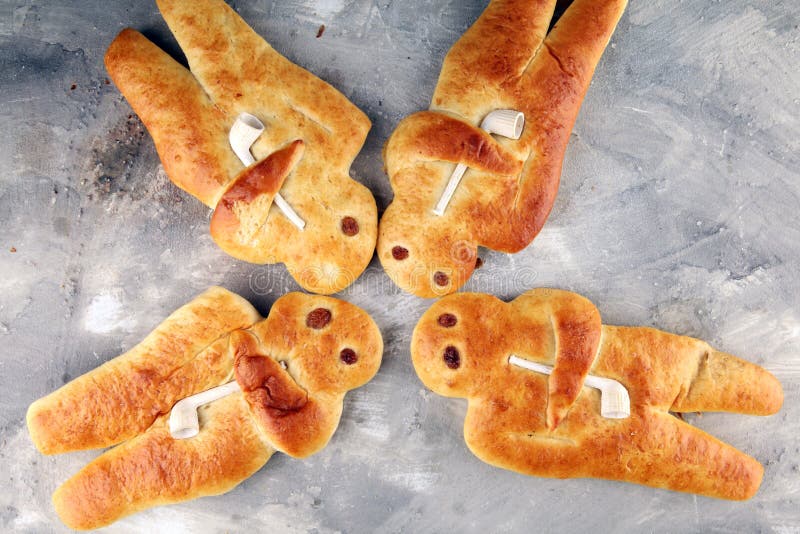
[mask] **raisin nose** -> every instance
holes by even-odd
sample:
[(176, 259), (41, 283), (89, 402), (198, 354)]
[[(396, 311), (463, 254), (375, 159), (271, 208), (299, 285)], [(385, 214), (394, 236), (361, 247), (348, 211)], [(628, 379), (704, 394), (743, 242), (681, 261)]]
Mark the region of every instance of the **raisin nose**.
[(400, 246), (396, 246), (392, 248), (392, 255), (394, 259), (399, 261), (404, 260), (409, 257), (409, 251), (405, 248)]
[(359, 226), (357, 221), (354, 217), (346, 216), (341, 221), (341, 229), (344, 234), (348, 236), (353, 236), (359, 233)]
[(348, 348), (344, 348), (340, 353), (340, 358), (342, 362), (348, 365), (351, 365), (357, 362), (358, 358), (356, 352), (352, 349)]
[(321, 329), (329, 323), (332, 317), (330, 310), (323, 308), (316, 308), (307, 315), (306, 322), (307, 326), (314, 329)]
[(447, 328), (451, 328), (457, 324), (457, 320), (456, 316), (450, 313), (444, 313), (438, 317), (438, 324), (443, 327)]
[(460, 355), (458, 350), (453, 346), (447, 346), (444, 351), (443, 356), (444, 361), (449, 369), (458, 369), (460, 365)]

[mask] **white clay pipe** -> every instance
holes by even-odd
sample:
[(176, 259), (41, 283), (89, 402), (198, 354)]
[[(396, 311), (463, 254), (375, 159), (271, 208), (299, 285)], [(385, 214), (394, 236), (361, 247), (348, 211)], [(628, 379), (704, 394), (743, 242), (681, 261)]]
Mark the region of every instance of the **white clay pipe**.
[[(503, 109), (493, 111), (487, 115), (481, 123), (480, 128), (490, 134), (495, 134), (512, 139), (517, 140), (521, 137), (524, 127), (525, 118), (523, 113), (515, 110), (508, 110)], [(445, 189), (433, 211), (435, 215), (442, 216), (468, 167), (460, 162), (454, 170), (450, 177)]]
[[(229, 142), (234, 152), (246, 167), (251, 165), (256, 161), (249, 149), (260, 136), (263, 132), (265, 128), (264, 124), (255, 116), (246, 112), (239, 115), (231, 128), (229, 135)], [(294, 225), (300, 230), (304, 229), (305, 223), (280, 194), (276, 193), (274, 200), (275, 204)]]
[(198, 408), (232, 394), (241, 391), (239, 384), (234, 380), (228, 383), (185, 398), (177, 402), (173, 407), (170, 413), (169, 426), (170, 433), (174, 439), (187, 439), (196, 436), (199, 432), (199, 427)]
[[(615, 380), (591, 375), (587, 375), (583, 385), (589, 387), (599, 390), (601, 395), (601, 416), (605, 418), (614, 419), (624, 419), (630, 417), (630, 398), (627, 390), (622, 384)], [(549, 366), (541, 364), (520, 358), (515, 355), (511, 355), (508, 361), (513, 365), (524, 368), (528, 370), (548, 375), (552, 374), (553, 368)]]

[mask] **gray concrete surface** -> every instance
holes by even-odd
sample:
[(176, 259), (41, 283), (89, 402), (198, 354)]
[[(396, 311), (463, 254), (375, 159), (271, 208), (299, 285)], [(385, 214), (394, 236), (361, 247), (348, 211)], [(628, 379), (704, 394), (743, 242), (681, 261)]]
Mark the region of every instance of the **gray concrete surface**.
[[(484, 251), (485, 265), (467, 287), (510, 298), (533, 286), (555, 286), (580, 291), (596, 302), (608, 324), (645, 324), (697, 337), (763, 365), (782, 380), (787, 398), (781, 414), (768, 418), (713, 414), (693, 415), (688, 420), (763, 461), (767, 470), (759, 494), (747, 503), (733, 503), (606, 481), (536, 479), (492, 468), (470, 455), (460, 433), (466, 405), (426, 392), (414, 374), (407, 349), (414, 322), (431, 302), (397, 292), (377, 262), (342, 296), (372, 312), (387, 342), (383, 366), (374, 381), (347, 397), (342, 424), (327, 449), (303, 462), (277, 454), (263, 469), (228, 495), (148, 511), (115, 524), (113, 532), (464, 532), (595, 531), (800, 532), (800, 400), (798, 341), (800, 334), (800, 123), (800, 23), (796, 1), (633, 0), (596, 74), (567, 151), (559, 197), (547, 225), (532, 246), (514, 256)], [(168, 313), (213, 283), (245, 294), (264, 313), (281, 293), (298, 288), (281, 266), (254, 267), (225, 256), (206, 232), (210, 211), (167, 181), (148, 134), (105, 74), (101, 56), (116, 33), (126, 25), (139, 29), (174, 53), (179, 51), (151, 1), (1, 1), (0, 6), (0, 433), (0, 530), (27, 532), (64, 532), (49, 503), (52, 490), (98, 453), (90, 452), (43, 458), (33, 448), (23, 422), (28, 403), (135, 344)], [(427, 107), (445, 51), (481, 12), (486, 0), (283, 0), (238, 1), (234, 7), (278, 50), (339, 88), (369, 115), (375, 126), (351, 174), (372, 189), (382, 210), (391, 197), (379, 150), (401, 117)], [(317, 40), (320, 23), (328, 28)]]

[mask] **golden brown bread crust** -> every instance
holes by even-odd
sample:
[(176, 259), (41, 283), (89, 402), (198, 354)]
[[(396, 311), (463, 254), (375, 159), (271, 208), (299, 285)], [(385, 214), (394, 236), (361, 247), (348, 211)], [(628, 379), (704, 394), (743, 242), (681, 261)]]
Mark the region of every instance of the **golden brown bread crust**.
[[(539, 232), (552, 207), (557, 192), (563, 156), (576, 117), (596, 65), (626, 5), (626, 0), (575, 0), (550, 33), (546, 35), (556, 0), (492, 0), (481, 17), (457, 42), (446, 56), (429, 112), (413, 115), (402, 121), (385, 146), (384, 158), (395, 198), (382, 217), (378, 237), (378, 255), (389, 276), (404, 290), (426, 298), (454, 292), (466, 282), (475, 268), (478, 245), (506, 252), (517, 252), (529, 244)], [(524, 112), (526, 125), (519, 141), (482, 135), (480, 154), (471, 154), (463, 148), (478, 136), (475, 126), (494, 109), (513, 109)], [(431, 213), (454, 168), (452, 162), (462, 162), (470, 167), (442, 217)], [(441, 121), (460, 121), (465, 125), (460, 135), (451, 136), (434, 132)], [(392, 255), (396, 246), (408, 250), (408, 255)], [(506, 161), (505, 169), (498, 166), (498, 155)]]
[[(271, 372), (266, 374), (266, 386), (273, 379), (273, 391), (282, 390), (277, 403), (271, 401), (254, 406), (256, 398), (249, 398), (254, 416), (271, 443), (279, 450), (294, 457), (305, 457), (321, 449), (329, 440), (338, 425), (345, 392), (367, 383), (378, 370), (383, 350), (382, 338), (374, 321), (359, 307), (335, 298), (294, 293), (289, 293), (275, 302), (267, 319), (256, 324), (248, 331), (260, 342), (254, 346), (252, 338), (241, 345), (245, 355), (269, 355), (284, 362), (287, 367), (285, 372), (278, 366), (270, 365)], [(308, 327), (307, 322), (308, 315), (316, 309), (329, 310), (330, 321), (320, 328)], [(341, 351), (346, 348), (353, 350), (358, 358), (354, 364), (342, 362)], [(289, 379), (305, 390), (308, 399), (301, 403)], [(297, 408), (282, 410), (270, 404)]]
[[(377, 233), (377, 207), (370, 191), (349, 177), (349, 166), (365, 141), (370, 125), (368, 118), (334, 88), (277, 53), (221, 0), (158, 0), (158, 7), (187, 57), (191, 73), (136, 31), (124, 29), (110, 46), (104, 60), (110, 76), (149, 130), (168, 176), (177, 185), (214, 209), (227, 187), (243, 168), (229, 144), (228, 133), (239, 113), (248, 112), (259, 118), (267, 127), (251, 149), (257, 161), (300, 139), (306, 147), (284, 181), (279, 192), (306, 223), (304, 231), (297, 228), (271, 204), (271, 197), (253, 203), (241, 202), (238, 216), (248, 221), (248, 239), (221, 236), (221, 228), (213, 236), (226, 252), (239, 259), (255, 263), (284, 262), (292, 276), (308, 291), (329, 294), (345, 288), (363, 272), (373, 255)], [(342, 221), (349, 216), (357, 222), (358, 232), (343, 232)]]
[[(783, 402), (782, 387), (773, 375), (758, 366), (715, 350), (703, 341), (646, 328), (603, 326), (596, 308), (584, 297), (564, 291), (536, 288), (507, 304), (488, 295), (466, 293), (448, 296), (434, 304), (421, 318), (412, 337), (411, 355), (417, 373), (426, 386), (444, 396), (467, 398), (469, 405), (464, 425), (465, 440), (472, 452), (486, 463), (527, 474), (560, 478), (583, 477), (608, 478), (727, 499), (746, 499), (755, 495), (764, 471), (758, 461), (667, 413), (716, 410), (759, 415), (776, 414)], [(626, 419), (605, 419), (600, 416), (598, 391), (581, 387), (587, 373), (620, 381), (628, 390), (631, 402), (631, 416)], [(556, 367), (550, 378), (507, 363), (510, 354)], [(453, 370), (442, 356), (449, 345), (458, 349), (459, 365)], [(456, 319), (439, 320), (445, 313)]]
[[(297, 140), (244, 170), (231, 182), (222, 195), (211, 218), (210, 231), (212, 237), (223, 250), (232, 254), (243, 247), (247, 247), (249, 242), (265, 223), (268, 216), (269, 208), (288, 175), (302, 156), (304, 149), (304, 142)], [(264, 209), (250, 209), (258, 205)]]
[(73, 380), (54, 392), (34, 402), (27, 411), (27, 424), (34, 443), (43, 454), (53, 454), (111, 446), (131, 438), (151, 426), (158, 417), (168, 412), (177, 400), (223, 383), (230, 376), (230, 364), (227, 357), (227, 334), (233, 330), (248, 327), (260, 319), (259, 313), (245, 299), (222, 288), (212, 287), (173, 313), (141, 342), (126, 353)]
[[(391, 151), (387, 151), (386, 166), (390, 175), (396, 175), (408, 167), (412, 167), (419, 161), (435, 161), (439, 160), (465, 164), (472, 168), (498, 174), (517, 175), (522, 169), (522, 161), (515, 160), (515, 156), (498, 143), (486, 132), (462, 121), (443, 114), (424, 111), (413, 114), (401, 122), (393, 134)], [(409, 159), (407, 155), (414, 155), (414, 159)]]
[(228, 130), (233, 123), (210, 99), (192, 74), (176, 61), (137, 31), (127, 28), (122, 30), (109, 47), (104, 58), (107, 71), (131, 106), (137, 113), (152, 136), (160, 158), (169, 177), (177, 186), (213, 208), (222, 189), (243, 167), (228, 145)]
[[(97, 458), (59, 488), (53, 496), (56, 510), (66, 525), (76, 529), (99, 528), (122, 517), (150, 507), (226, 492), (263, 466), (276, 450), (301, 459), (324, 448), (338, 425), (345, 393), (368, 382), (379, 368), (383, 347), (380, 332), (370, 317), (357, 306), (329, 297), (290, 293), (276, 300), (267, 318), (258, 322), (258, 315), (246, 300), (221, 288), (213, 288), (174, 313), (137, 347), (32, 404), (28, 413), (29, 432), (38, 449), (48, 454), (120, 444)], [(233, 380), (238, 380), (242, 391), (200, 408), (200, 431), (196, 438), (173, 440), (168, 427), (169, 411), (177, 400)], [(310, 321), (309, 313), (324, 309), (326, 321)], [(349, 350), (347, 358), (342, 357), (343, 348)], [(148, 382), (139, 383), (143, 374)]]
[(170, 435), (166, 416), (161, 418), (147, 431), (106, 452), (87, 465), (58, 488), (53, 495), (53, 504), (61, 520), (72, 529), (81, 530), (95, 529), (137, 512), (156, 506), (180, 502), (195, 498), (225, 493), (256, 472), (269, 460), (275, 450), (262, 434), (248, 411), (241, 393), (225, 398), (201, 408), (201, 432), (194, 438), (176, 441)]

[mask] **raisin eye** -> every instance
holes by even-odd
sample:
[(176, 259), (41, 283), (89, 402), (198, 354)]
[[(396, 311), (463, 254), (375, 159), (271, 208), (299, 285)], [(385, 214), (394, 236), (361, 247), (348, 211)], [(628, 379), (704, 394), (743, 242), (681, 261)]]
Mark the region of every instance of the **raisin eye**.
[(348, 236), (353, 236), (359, 233), (359, 226), (357, 221), (354, 217), (347, 216), (341, 219), (341, 229), (344, 234)]
[(460, 355), (458, 350), (453, 346), (447, 346), (444, 351), (443, 356), (444, 361), (448, 368), (453, 369), (458, 369), (460, 365)]
[(326, 326), (331, 321), (332, 315), (329, 309), (322, 308), (318, 308), (308, 313), (306, 320), (306, 325), (311, 328), (316, 329), (320, 329)]
[(440, 315), (438, 319), (438, 324), (443, 327), (448, 328), (455, 326), (457, 323), (457, 319), (455, 315), (449, 313), (445, 313)]
[(395, 260), (405, 260), (409, 255), (409, 251), (405, 248), (400, 246), (396, 246), (392, 248), (392, 255)]
[(340, 353), (340, 360), (347, 365), (351, 365), (357, 362), (358, 358), (356, 353), (353, 349), (345, 348)]
[(440, 271), (437, 271), (434, 275), (434, 282), (439, 286), (445, 286), (449, 283), (449, 279), (448, 275)]

